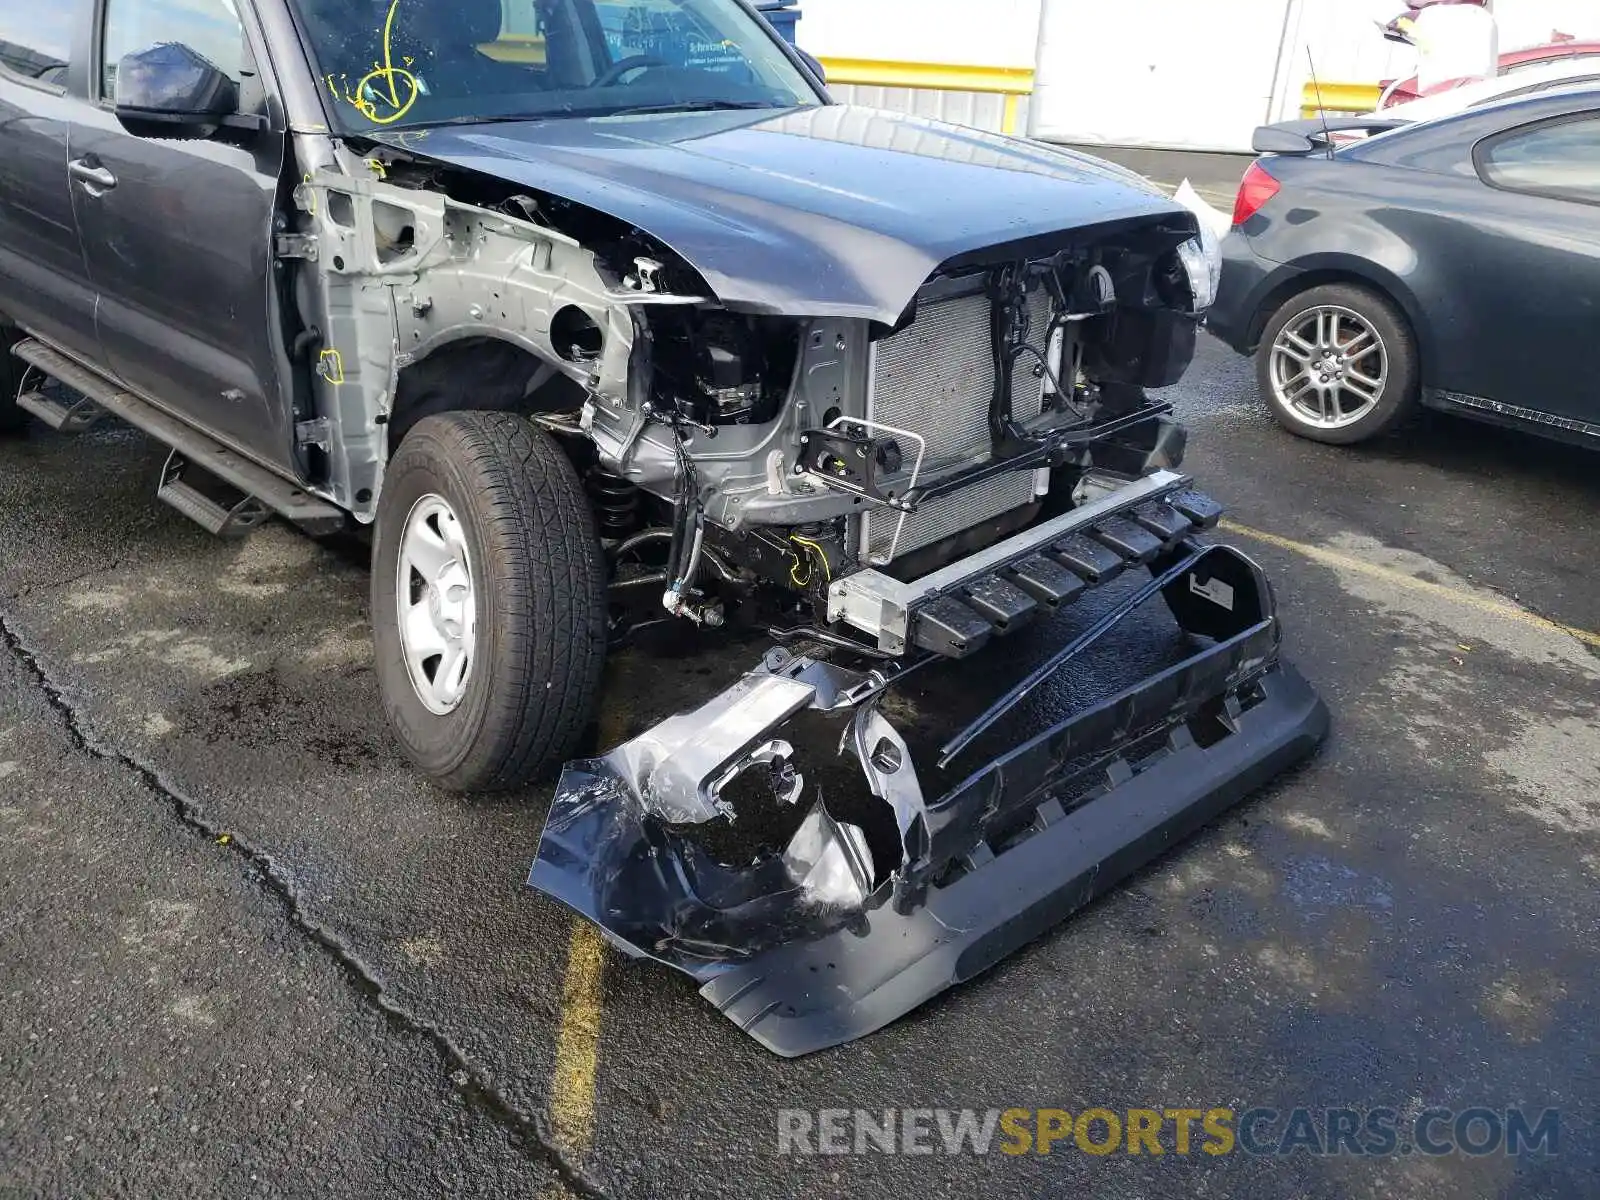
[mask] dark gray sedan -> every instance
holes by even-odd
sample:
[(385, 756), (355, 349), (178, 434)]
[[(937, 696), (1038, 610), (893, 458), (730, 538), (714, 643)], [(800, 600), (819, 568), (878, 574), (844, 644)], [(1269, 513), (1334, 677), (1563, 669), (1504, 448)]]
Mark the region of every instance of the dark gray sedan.
[(1258, 130), (1256, 149), (1276, 151), (1253, 163), (1241, 185), (1210, 330), (1243, 354), (1255, 354), (1261, 394), (1277, 420), (1294, 434), (1345, 445), (1387, 433), (1423, 405), (1600, 447), (1600, 91), (1590, 88), (1495, 104), (1442, 120), (1387, 129), (1372, 121), (1335, 121), (1331, 135), (1365, 124), (1373, 136), (1336, 148), (1321, 124), (1298, 122)]

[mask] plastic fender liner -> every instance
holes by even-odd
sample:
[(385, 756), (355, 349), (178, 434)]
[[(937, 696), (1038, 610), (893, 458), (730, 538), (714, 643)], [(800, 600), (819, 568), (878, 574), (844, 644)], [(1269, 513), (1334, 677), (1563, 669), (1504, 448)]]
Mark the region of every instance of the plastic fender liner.
[[(790, 1057), (860, 1038), (987, 969), (1315, 750), (1329, 728), (1327, 709), (1301, 676), (1278, 659), (1280, 633), (1271, 588), (1255, 563), (1231, 547), (1182, 548), (1151, 565), (1169, 609), (1197, 645), (1191, 655), (1007, 750), (933, 801), (925, 801), (906, 744), (879, 709), (885, 689), (932, 658), (864, 673), (774, 650), (741, 680), (691, 713), (675, 717), (596, 760), (568, 764), (557, 789), (528, 883), (597, 923), (623, 952), (664, 962), (692, 976), (712, 1003), (770, 1050)], [(838, 819), (817, 799), (786, 843), (739, 869), (717, 862), (683, 827), (729, 816), (728, 789), (748, 774), (784, 804), (796, 804), (805, 788), (784, 729), (806, 710), (850, 716), (841, 745), (859, 764), (869, 793), (892, 811), (902, 859), (891, 872), (876, 868), (863, 829)]]

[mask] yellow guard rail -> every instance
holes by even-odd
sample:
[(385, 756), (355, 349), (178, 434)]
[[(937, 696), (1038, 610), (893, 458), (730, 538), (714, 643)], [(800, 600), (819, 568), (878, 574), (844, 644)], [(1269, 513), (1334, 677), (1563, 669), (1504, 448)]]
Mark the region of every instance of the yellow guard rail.
[(973, 66), (868, 59), (828, 57), (821, 60), (829, 83), (997, 94), (1005, 95), (1002, 132), (1015, 134), (1019, 99), (1033, 93), (1035, 74), (1033, 68)]

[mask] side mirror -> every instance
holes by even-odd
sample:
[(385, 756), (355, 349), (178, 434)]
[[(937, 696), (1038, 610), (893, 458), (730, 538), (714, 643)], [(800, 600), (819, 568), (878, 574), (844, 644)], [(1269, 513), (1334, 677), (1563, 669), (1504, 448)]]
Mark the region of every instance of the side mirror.
[(822, 83), (827, 84), (826, 73), (821, 62), (811, 54), (797, 47), (796, 52)]
[(115, 79), (115, 113), (120, 123), (133, 135), (162, 137), (208, 136), (238, 110), (238, 88), (233, 80), (203, 56), (181, 43), (165, 43), (121, 58)]

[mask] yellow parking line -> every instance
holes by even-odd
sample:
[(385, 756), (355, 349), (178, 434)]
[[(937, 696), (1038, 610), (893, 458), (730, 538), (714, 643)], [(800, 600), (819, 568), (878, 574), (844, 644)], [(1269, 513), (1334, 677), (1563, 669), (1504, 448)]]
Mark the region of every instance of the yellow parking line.
[[(606, 942), (596, 926), (580, 916), (574, 922), (569, 942), (561, 1013), (549, 1105), (552, 1138), (574, 1167), (580, 1167), (592, 1144), (595, 1132), (597, 1063), (603, 1019), (603, 985)], [(632, 713), (626, 703), (614, 700), (603, 708), (598, 722), (601, 748), (606, 751), (626, 738)], [(552, 1198), (566, 1194), (558, 1187), (550, 1192)]]
[(571, 933), (563, 993), (563, 1008), (556, 1049), (556, 1060), (551, 1092), (550, 1111), (553, 1137), (574, 1167), (581, 1163), (592, 1143), (595, 1128), (597, 1059), (602, 1022), (602, 994), (605, 942), (597, 928), (587, 920), (578, 917)]
[(1413, 576), (1336, 551), (1311, 545), (1225, 520), (1219, 526), (1223, 530), (1291, 552), (1326, 566), (1378, 578), (1397, 586), (1437, 597), (1520, 624), (1569, 636), (1590, 647), (1600, 649), (1600, 634), (1546, 619), (1509, 602), (1491, 599)]

